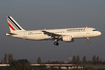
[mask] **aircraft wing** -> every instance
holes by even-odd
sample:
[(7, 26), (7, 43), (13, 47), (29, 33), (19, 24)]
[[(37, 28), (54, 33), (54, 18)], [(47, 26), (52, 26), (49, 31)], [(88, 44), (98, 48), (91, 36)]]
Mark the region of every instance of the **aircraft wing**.
[(43, 33), (54, 38), (59, 38), (63, 36), (55, 33), (53, 33), (46, 31), (42, 31)]

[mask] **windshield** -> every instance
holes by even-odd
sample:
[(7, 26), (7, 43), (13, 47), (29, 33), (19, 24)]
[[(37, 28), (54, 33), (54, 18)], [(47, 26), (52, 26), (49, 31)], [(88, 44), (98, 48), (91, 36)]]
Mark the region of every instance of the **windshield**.
[(95, 30), (97, 29), (93, 30), (93, 31), (97, 31)]

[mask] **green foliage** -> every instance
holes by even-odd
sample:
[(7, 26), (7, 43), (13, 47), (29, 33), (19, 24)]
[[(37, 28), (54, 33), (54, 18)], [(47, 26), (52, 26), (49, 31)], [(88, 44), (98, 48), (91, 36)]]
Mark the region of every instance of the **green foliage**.
[(15, 60), (10, 63), (10, 66), (3, 69), (1, 70), (32, 70), (30, 63), (25, 59), (21, 59), (23, 60)]
[(92, 58), (92, 62), (91, 60), (87, 61), (86, 58), (86, 56), (83, 57), (81, 62), (80, 59), (78, 55), (77, 54), (77, 59), (74, 55), (73, 58), (72, 62), (68, 62), (68, 64), (75, 64), (79, 65), (77, 64), (82, 65), (80, 64), (85, 65), (105, 65), (105, 62), (102, 62), (102, 60), (99, 60), (99, 56), (95, 57), (97, 56), (95, 54)]
[(77, 61), (75, 56), (73, 56), (73, 60), (72, 60), (75, 65)]
[(86, 62), (86, 56), (84, 56), (82, 61), (85, 62)]
[(99, 56), (97, 56), (97, 62), (99, 62)]
[(93, 64), (97, 63), (96, 62), (96, 56), (94, 55), (92, 59)]
[(22, 70), (22, 66), (20, 62), (14, 60), (14, 61), (10, 63), (10, 67), (17, 70)]
[(9, 62), (10, 63), (14, 61), (13, 56), (12, 54), (8, 54), (8, 58)]
[(2, 58), (1, 62), (2, 60), (1, 64), (5, 64), (10, 63), (14, 60), (13, 57), (13, 55), (11, 54), (5, 54), (4, 57), (4, 62)]
[(5, 54), (4, 57), (4, 64), (8, 63), (7, 62), (7, 54)]
[(80, 61), (80, 58), (78, 54), (77, 56), (77, 63), (81, 62)]

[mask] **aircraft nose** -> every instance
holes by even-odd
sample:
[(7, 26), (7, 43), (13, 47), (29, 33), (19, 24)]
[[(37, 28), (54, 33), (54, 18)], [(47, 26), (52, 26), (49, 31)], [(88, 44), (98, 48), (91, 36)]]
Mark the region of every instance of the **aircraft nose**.
[(100, 36), (101, 34), (101, 32), (99, 30), (97, 34)]

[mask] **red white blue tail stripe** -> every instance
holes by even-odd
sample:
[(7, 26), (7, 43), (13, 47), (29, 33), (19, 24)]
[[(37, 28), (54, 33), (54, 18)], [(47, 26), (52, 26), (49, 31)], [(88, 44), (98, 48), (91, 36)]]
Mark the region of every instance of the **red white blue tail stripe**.
[(23, 29), (14, 19), (10, 16), (8, 16), (7, 19), (8, 24), (11, 30), (14, 31), (19, 30), (23, 30)]

